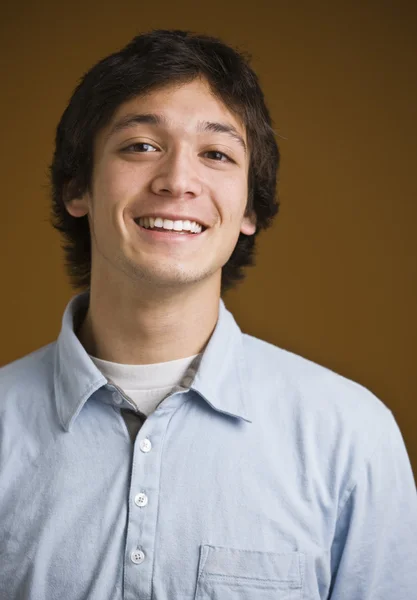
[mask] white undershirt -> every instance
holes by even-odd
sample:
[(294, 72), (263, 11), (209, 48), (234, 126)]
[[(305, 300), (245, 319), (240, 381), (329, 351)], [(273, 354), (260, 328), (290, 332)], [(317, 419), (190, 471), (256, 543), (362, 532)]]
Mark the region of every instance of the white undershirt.
[(198, 355), (167, 362), (145, 365), (133, 365), (116, 363), (100, 359), (90, 355), (91, 359), (104, 376), (116, 384), (136, 405), (139, 410), (147, 416), (153, 412), (157, 406), (183, 378), (191, 363)]

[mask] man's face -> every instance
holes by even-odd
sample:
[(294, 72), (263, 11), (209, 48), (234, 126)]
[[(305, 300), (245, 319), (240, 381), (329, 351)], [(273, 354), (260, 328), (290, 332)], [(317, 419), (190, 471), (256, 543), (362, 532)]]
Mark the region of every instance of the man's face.
[(92, 239), (92, 281), (97, 274), (99, 280), (114, 279), (115, 272), (134, 281), (141, 280), (157, 286), (176, 286), (207, 280), (220, 287), (221, 269), (230, 257), (240, 233), (252, 235), (256, 227), (249, 217), (244, 216), (248, 193), (248, 173), (249, 159), (244, 125), (211, 92), (206, 82), (199, 79), (187, 84), (165, 87), (129, 101), (119, 107), (108, 126), (99, 132), (94, 147), (94, 166), (91, 193), (69, 202), (66, 207), (74, 217), (88, 214)]

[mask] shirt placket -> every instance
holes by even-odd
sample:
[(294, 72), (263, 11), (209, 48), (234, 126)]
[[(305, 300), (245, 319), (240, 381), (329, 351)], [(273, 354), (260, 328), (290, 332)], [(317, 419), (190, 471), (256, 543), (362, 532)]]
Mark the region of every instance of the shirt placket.
[(133, 456), (131, 478), (129, 493), (128, 521), (125, 551), (124, 574), (124, 600), (151, 600), (152, 588), (152, 577), (154, 564), (156, 529), (158, 512), (162, 454), (165, 435), (174, 410), (158, 410), (148, 417), (138, 433), (133, 448)]

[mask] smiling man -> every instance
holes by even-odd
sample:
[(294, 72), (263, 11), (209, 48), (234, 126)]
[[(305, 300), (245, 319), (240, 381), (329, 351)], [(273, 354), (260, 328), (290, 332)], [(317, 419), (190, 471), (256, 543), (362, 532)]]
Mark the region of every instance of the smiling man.
[(94, 168), (91, 189), (67, 202), (67, 211), (74, 217), (88, 217), (93, 240), (90, 303), (89, 310), (80, 332), (82, 343), (95, 356), (105, 356), (107, 360), (125, 364), (151, 364), (186, 358), (198, 354), (206, 343), (216, 324), (218, 314), (222, 267), (229, 259), (240, 235), (254, 235), (256, 228), (256, 216), (245, 215), (248, 193), (249, 158), (244, 124), (211, 90), (206, 80), (200, 76), (180, 86), (169, 84), (123, 103), (116, 111), (109, 124), (99, 132), (94, 144)]
[(0, 598), (10, 600), (250, 600), (372, 600), (410, 600), (417, 586), (417, 500), (413, 474), (401, 434), (391, 411), (367, 389), (299, 356), (242, 333), (222, 299), (223, 292), (243, 278), (243, 268), (253, 263), (256, 235), (269, 226), (277, 212), (276, 183), (279, 154), (263, 94), (245, 56), (216, 39), (187, 32), (158, 30), (136, 37), (124, 49), (100, 61), (81, 79), (59, 123), (52, 166), (53, 224), (63, 234), (69, 277), (80, 292), (67, 305), (57, 341), (1, 369), (0, 381)]

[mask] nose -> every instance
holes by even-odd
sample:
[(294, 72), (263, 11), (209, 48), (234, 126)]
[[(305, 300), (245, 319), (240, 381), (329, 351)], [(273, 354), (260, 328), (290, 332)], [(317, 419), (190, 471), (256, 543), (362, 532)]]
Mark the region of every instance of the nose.
[(179, 198), (188, 196), (195, 197), (201, 193), (201, 185), (196, 168), (192, 158), (186, 150), (177, 150), (160, 162), (158, 166), (158, 171), (152, 181), (151, 186), (152, 190), (155, 194), (175, 197)]

